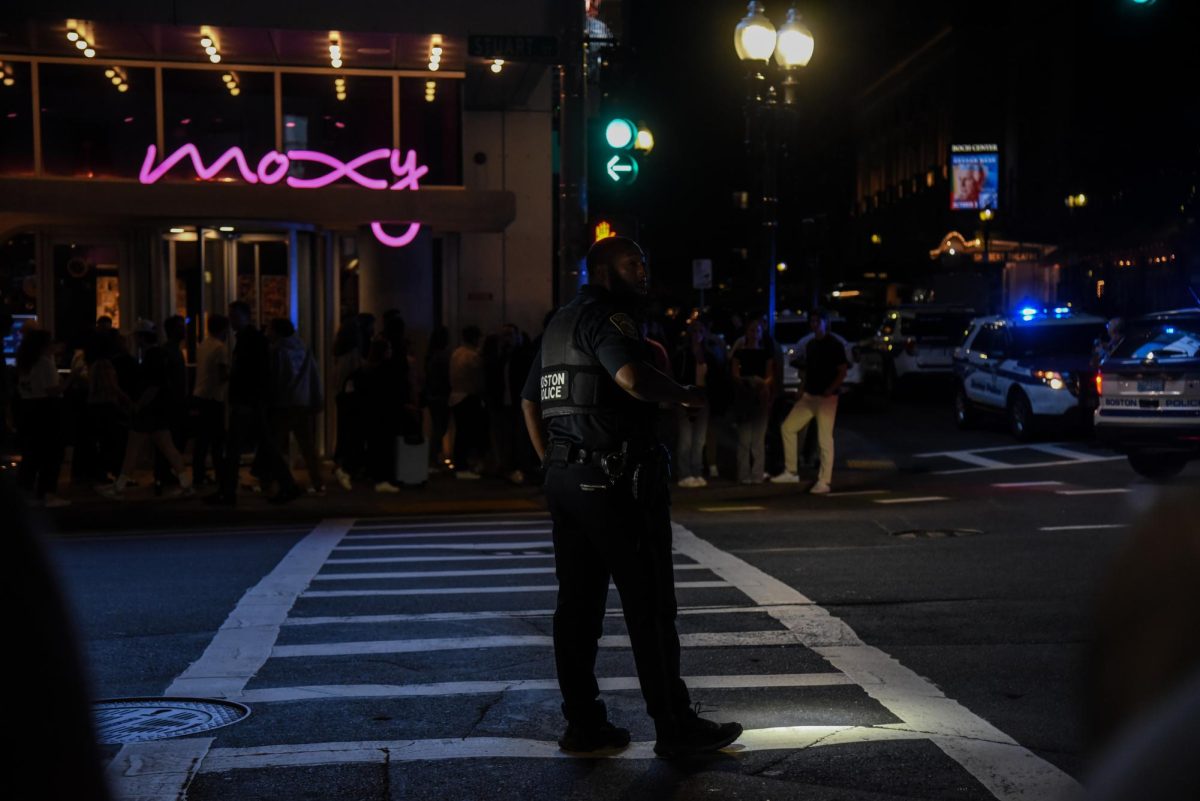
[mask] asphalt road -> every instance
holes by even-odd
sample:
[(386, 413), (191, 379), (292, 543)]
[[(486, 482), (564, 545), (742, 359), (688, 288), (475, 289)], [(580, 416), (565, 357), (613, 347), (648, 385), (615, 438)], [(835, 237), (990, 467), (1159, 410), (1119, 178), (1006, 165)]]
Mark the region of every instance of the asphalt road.
[[(96, 697), (169, 696), (231, 698), (252, 708), (249, 718), (211, 732), (152, 743), (105, 746), (115, 784), (126, 797), (207, 799), (388, 798), (526, 798), (963, 799), (1064, 797), (1087, 772), (1079, 678), (1091, 637), (1094, 594), (1137, 520), (1164, 492), (1134, 475), (1125, 462), (1070, 436), (1017, 447), (999, 427), (957, 433), (941, 403), (911, 398), (888, 407), (844, 411), (838, 424), (839, 467), (833, 496), (808, 496), (799, 487), (722, 485), (676, 493), (676, 570), (685, 673), (706, 715), (742, 721), (748, 732), (731, 750), (711, 760), (669, 764), (652, 758), (653, 728), (644, 714), (620, 617), (610, 616), (598, 663), (612, 717), (632, 730), (634, 745), (620, 758), (588, 761), (563, 757), (554, 743), (561, 729), (549, 636), (554, 595), (547, 518), (538, 512), (292, 521), (239, 527), (174, 525), (159, 532), (139, 522), (137, 534), (76, 535), (55, 541), (54, 551), (81, 630)], [(1200, 484), (1200, 462), (1172, 484), (1185, 489)]]

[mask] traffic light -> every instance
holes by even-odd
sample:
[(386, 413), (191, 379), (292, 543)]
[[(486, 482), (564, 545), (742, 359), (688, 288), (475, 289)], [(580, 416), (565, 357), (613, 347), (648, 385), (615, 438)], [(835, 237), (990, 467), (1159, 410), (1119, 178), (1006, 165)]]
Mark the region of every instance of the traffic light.
[(638, 161), (631, 152), (638, 141), (639, 128), (635, 123), (625, 117), (614, 117), (603, 122), (603, 146), (596, 155), (600, 163), (602, 181), (611, 186), (626, 186), (636, 182), (639, 170)]

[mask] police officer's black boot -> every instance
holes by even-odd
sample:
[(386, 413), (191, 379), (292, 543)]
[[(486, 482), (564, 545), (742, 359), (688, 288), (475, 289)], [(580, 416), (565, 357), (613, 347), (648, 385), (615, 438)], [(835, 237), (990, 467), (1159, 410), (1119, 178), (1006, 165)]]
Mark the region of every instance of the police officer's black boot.
[(657, 740), (653, 750), (660, 758), (672, 759), (715, 752), (731, 744), (741, 736), (744, 727), (735, 722), (719, 723), (702, 718), (691, 708), (668, 721), (656, 720)]
[(566, 730), (558, 742), (563, 751), (574, 753), (590, 753), (623, 749), (630, 743), (631, 738), (629, 730), (617, 727), (607, 720), (605, 705), (600, 701), (596, 701), (596, 714), (588, 716), (586, 720), (569, 721)]

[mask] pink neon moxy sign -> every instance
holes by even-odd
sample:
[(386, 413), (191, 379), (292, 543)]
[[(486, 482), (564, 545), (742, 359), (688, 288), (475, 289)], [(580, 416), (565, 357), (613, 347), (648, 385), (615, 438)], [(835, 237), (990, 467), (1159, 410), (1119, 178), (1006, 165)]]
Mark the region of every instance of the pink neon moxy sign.
[[(419, 179), (429, 171), (427, 166), (418, 164), (415, 151), (383, 148), (370, 151), (348, 161), (343, 161), (322, 152), (309, 150), (291, 150), (283, 153), (273, 150), (261, 157), (253, 170), (241, 147), (231, 147), (208, 165), (204, 163), (196, 146), (190, 143), (180, 147), (155, 166), (157, 147), (149, 145), (139, 176), (141, 184), (154, 184), (181, 161), (189, 158), (195, 172), (201, 179), (211, 179), (232, 162), (246, 183), (272, 185), (285, 181), (290, 188), (309, 189), (323, 187), (345, 178), (365, 188), (376, 190), (419, 190)], [(374, 234), (381, 243), (391, 247), (402, 247), (411, 243), (419, 231), (421, 223), (404, 221), (408, 230), (396, 237), (383, 230), (383, 221), (375, 221), (370, 224)], [(302, 178), (288, 175), (291, 163), (308, 162), (327, 167), (328, 171), (318, 177)], [(359, 171), (367, 165), (385, 160), (394, 180), (368, 177)]]

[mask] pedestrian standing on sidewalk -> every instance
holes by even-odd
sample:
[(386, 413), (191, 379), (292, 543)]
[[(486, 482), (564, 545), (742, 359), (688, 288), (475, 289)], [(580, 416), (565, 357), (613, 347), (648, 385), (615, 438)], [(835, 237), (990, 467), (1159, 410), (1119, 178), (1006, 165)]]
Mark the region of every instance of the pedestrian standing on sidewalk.
[(389, 340), (378, 336), (370, 344), (366, 362), (348, 381), (350, 391), (357, 398), (355, 402), (363, 418), (366, 470), (376, 493), (399, 493), (395, 480), (396, 454), (396, 438), (403, 428), (403, 390), (391, 366), (392, 352)]
[(259, 450), (274, 457), (274, 451), (269, 437), (264, 435), (265, 425), (265, 410), (268, 370), (268, 348), (265, 336), (252, 324), (252, 308), (244, 301), (235, 301), (229, 305), (230, 326), (235, 336), (228, 389), (229, 423), (226, 450), (225, 468), (219, 478), (220, 485), (217, 492), (203, 500), (207, 504), (232, 506), (236, 504), (242, 453), (253, 443), (257, 443)]
[(134, 330), (142, 347), (142, 359), (139, 376), (139, 389), (133, 400), (131, 428), (120, 473), (114, 483), (100, 488), (101, 493), (112, 498), (120, 498), (131, 483), (134, 471), (146, 445), (152, 443), (155, 453), (161, 454), (185, 495), (191, 495), (191, 477), (187, 475), (183, 457), (175, 447), (170, 430), (172, 411), (170, 359), (166, 349), (156, 343), (157, 337), (153, 322), (141, 319)]
[[(168, 424), (172, 442), (176, 450), (181, 454), (185, 452), (188, 435), (189, 392), (188, 387), (187, 362), (184, 346), (187, 331), (185, 318), (179, 315), (173, 315), (164, 320), (163, 329), (165, 340), (162, 346), (167, 358), (165, 393)], [(161, 494), (164, 488), (175, 484), (176, 480), (171, 466), (159, 451), (155, 454), (155, 495)]]
[(357, 395), (349, 378), (365, 364), (361, 340), (362, 326), (356, 316), (345, 319), (336, 334), (334, 344), (334, 382), (336, 417), (336, 443), (334, 453), (334, 477), (347, 492), (351, 490), (354, 475), (362, 468), (364, 461), (364, 449), (363, 418)]
[(798, 437), (814, 419), (816, 419), (820, 462), (818, 479), (808, 491), (813, 494), (828, 494), (831, 490), (834, 455), (834, 427), (840, 389), (849, 367), (843, 343), (836, 337), (829, 335), (827, 313), (817, 308), (810, 313), (809, 322), (813, 336), (806, 348), (806, 375), (802, 393), (781, 426), (786, 471), (772, 478), (772, 483), (799, 483), (798, 468)]
[(429, 416), (430, 449), (434, 467), (442, 470), (451, 460), (451, 449), (449, 441), (450, 416), (449, 397), (451, 389), (449, 367), (450, 362), (449, 331), (445, 326), (439, 326), (432, 332), (428, 345), (424, 368), (425, 379), (421, 395), (421, 401)]
[(522, 411), (531, 442), (545, 466), (545, 492), (552, 517), (558, 595), (553, 624), (555, 661), (567, 727), (558, 744), (564, 751), (585, 754), (627, 747), (630, 731), (611, 724), (594, 674), (598, 643), (603, 631), (610, 577), (618, 589), (646, 708), (655, 723), (657, 756), (674, 758), (716, 751), (732, 743), (743, 731), (738, 723), (720, 724), (698, 717), (681, 676), (669, 501), (669, 461), (655, 434), (658, 403), (704, 404), (703, 389), (680, 385), (651, 365), (652, 357), (632, 317), (648, 291), (643, 251), (631, 240), (614, 236), (597, 242), (587, 254), (588, 284), (556, 314), (544, 334), (541, 352), (522, 389)]
[(207, 336), (197, 348), (197, 365), (194, 395), (197, 412), (197, 424), (193, 457), (193, 486), (202, 486), (208, 483), (206, 468), (207, 460), (210, 454), (218, 485), (225, 468), (224, 453), (226, 427), (226, 407), (232, 358), (228, 346), (230, 322), (226, 315), (215, 314), (208, 317)]
[[(709, 423), (709, 403), (699, 407), (676, 406), (677, 442), (674, 463), (680, 488), (699, 488), (708, 485), (704, 475), (704, 460), (705, 444)], [(682, 343), (673, 360), (676, 380), (683, 385), (693, 385), (703, 388), (707, 399), (708, 391), (707, 383), (710, 366), (717, 358), (708, 348), (708, 328), (698, 316), (687, 326)]]
[(454, 462), (457, 479), (480, 479), (479, 465), (482, 461), (487, 442), (487, 420), (483, 400), (485, 385), (484, 363), (480, 351), (483, 333), (477, 326), (469, 325), (462, 330), (462, 344), (451, 354), (450, 367), (451, 392), (449, 399), (455, 424)]
[(738, 440), (737, 479), (744, 484), (756, 484), (766, 480), (765, 467), (765, 440), (771, 404), (774, 396), (775, 376), (775, 361), (773, 352), (766, 347), (763, 322), (754, 317), (747, 323), (741, 345), (731, 357), (731, 370), (735, 385), (735, 409)]
[(277, 494), (270, 499), (273, 503), (285, 503), (303, 495), (292, 475), (290, 465), (290, 437), (295, 436), (307, 469), (311, 490), (315, 495), (323, 495), (325, 491), (321, 465), (316, 451), (314, 432), (316, 414), (325, 407), (320, 373), (312, 352), (300, 338), (290, 320), (286, 318), (275, 318), (268, 326), (271, 386), (272, 393), (268, 407), (269, 430), (277, 454), (275, 478), (279, 488)]
[(65, 506), (71, 503), (57, 495), (58, 483), (64, 452), (61, 429), (63, 387), (60, 383), (55, 358), (55, 346), (49, 331), (27, 326), (23, 329), (21, 342), (16, 353), (18, 399), (17, 434), (22, 459), (18, 469), (18, 479), (22, 489), (31, 494), (34, 503), (50, 508)]

